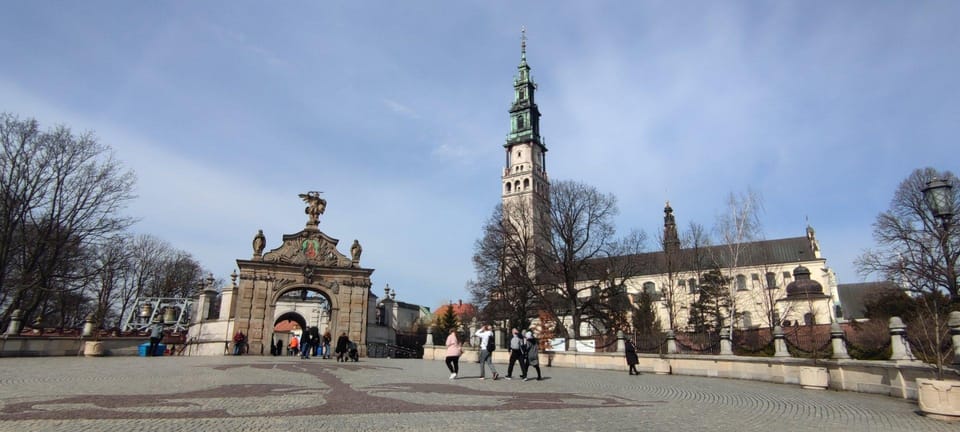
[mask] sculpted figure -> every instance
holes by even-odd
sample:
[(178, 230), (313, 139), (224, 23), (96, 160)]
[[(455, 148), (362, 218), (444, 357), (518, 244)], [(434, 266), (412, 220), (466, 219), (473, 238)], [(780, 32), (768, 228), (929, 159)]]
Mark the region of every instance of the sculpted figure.
[(305, 194), (299, 194), (299, 196), (307, 205), (304, 212), (309, 216), (307, 225), (311, 225), (316, 226), (318, 223), (319, 215), (324, 213), (326, 205), (326, 200), (319, 197), (322, 192), (310, 191)]
[(352, 262), (358, 263), (360, 259), (362, 252), (362, 247), (356, 239), (355, 239), (351, 247)]
[(265, 246), (265, 237), (262, 230), (258, 230), (258, 232), (254, 238), (252, 244), (253, 250), (255, 256), (261, 256)]

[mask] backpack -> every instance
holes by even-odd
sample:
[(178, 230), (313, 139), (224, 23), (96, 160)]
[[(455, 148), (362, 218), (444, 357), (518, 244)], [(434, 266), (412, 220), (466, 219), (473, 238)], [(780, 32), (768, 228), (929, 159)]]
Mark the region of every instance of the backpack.
[(488, 339), (486, 349), (489, 353), (494, 351), (496, 347), (495, 343), (495, 339), (493, 335), (489, 335), (491, 336)]

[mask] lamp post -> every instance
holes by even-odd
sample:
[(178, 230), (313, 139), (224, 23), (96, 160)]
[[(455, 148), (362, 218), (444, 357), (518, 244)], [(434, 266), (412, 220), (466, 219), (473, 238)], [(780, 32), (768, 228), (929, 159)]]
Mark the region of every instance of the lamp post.
[(952, 189), (952, 185), (935, 177), (926, 183), (926, 187), (922, 191), (924, 200), (934, 217), (940, 220), (942, 230), (938, 234), (942, 252), (946, 260), (945, 275), (950, 295), (955, 297), (950, 300), (956, 302), (960, 301), (960, 296), (956, 296), (957, 290), (957, 275), (955, 263), (951, 259), (949, 239), (954, 206)]

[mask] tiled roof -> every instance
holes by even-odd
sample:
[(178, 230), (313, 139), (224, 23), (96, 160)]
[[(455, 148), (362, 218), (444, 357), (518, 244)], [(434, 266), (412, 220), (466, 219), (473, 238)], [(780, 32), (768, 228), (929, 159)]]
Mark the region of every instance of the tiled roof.
[[(817, 259), (807, 237), (795, 237), (746, 243), (742, 244), (736, 267), (742, 267), (784, 264)], [(675, 272), (686, 272), (700, 270), (705, 271), (716, 266), (723, 267), (731, 267), (732, 261), (728, 247), (724, 245), (703, 247), (698, 249), (687, 248), (679, 251)], [(663, 274), (667, 272), (666, 253), (662, 251), (617, 257), (618, 264), (630, 265), (638, 271), (638, 276)], [(593, 268), (609, 267), (607, 259), (596, 259)], [(699, 256), (700, 266), (696, 265)]]

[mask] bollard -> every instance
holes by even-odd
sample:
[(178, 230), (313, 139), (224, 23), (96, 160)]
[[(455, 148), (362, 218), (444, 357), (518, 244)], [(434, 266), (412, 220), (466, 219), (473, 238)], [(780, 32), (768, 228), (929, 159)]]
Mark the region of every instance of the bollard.
[(899, 361), (908, 361), (915, 360), (904, 336), (906, 330), (906, 326), (902, 321), (900, 317), (892, 317), (889, 321), (889, 328), (891, 340), (892, 356), (891, 354), (890, 360)]
[(720, 332), (720, 355), (725, 355), (729, 356), (733, 355), (731, 337), (731, 333), (728, 327), (724, 327)]
[(676, 335), (672, 329), (668, 330), (666, 339), (667, 347), (667, 354), (676, 354), (679, 352), (676, 340)]
[(832, 358), (835, 359), (849, 359), (850, 357), (847, 351), (844, 339), (844, 333), (839, 323), (835, 322), (831, 324), (831, 342), (833, 351)]
[(787, 348), (782, 327), (778, 326), (775, 326), (773, 331), (775, 352), (774, 357), (789, 357), (791, 356)]

